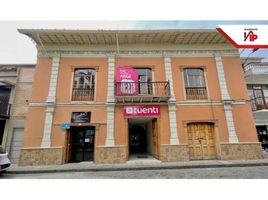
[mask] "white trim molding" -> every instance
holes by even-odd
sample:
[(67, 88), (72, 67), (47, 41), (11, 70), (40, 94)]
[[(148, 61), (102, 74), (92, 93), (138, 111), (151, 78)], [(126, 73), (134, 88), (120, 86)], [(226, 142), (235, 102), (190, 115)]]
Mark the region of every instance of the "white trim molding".
[(239, 142), (236, 132), (233, 119), (232, 110), (232, 105), (230, 104), (225, 104), (224, 107), (225, 114), (227, 125), (229, 136), (229, 143), (237, 143)]
[(105, 146), (113, 146), (115, 145), (114, 136), (114, 111), (115, 107), (114, 104), (112, 105), (108, 105), (107, 108), (107, 133), (105, 142)]
[(60, 58), (58, 55), (57, 57), (53, 57), (52, 60), (52, 65), (50, 79), (49, 91), (47, 99), (47, 102), (55, 102), (56, 96), (56, 89), (57, 85), (58, 71), (60, 62)]
[(177, 128), (176, 111), (176, 105), (174, 104), (168, 104), (169, 115), (170, 131), (170, 144), (173, 145), (179, 144), (179, 140), (177, 132)]
[(115, 102), (114, 95), (114, 83), (115, 85), (114, 81), (115, 65), (115, 57), (108, 57), (108, 87), (107, 102), (111, 103)]
[(47, 106), (47, 108), (45, 112), (45, 119), (44, 130), (43, 137), (41, 143), (41, 148), (50, 148), (51, 146), (51, 138), (52, 124), (53, 120), (54, 106)]
[(219, 82), (221, 93), (221, 98), (224, 100), (230, 100), (230, 98), (227, 87), (224, 71), (223, 66), (222, 59), (219, 55), (215, 55), (215, 59), (217, 71)]
[(171, 59), (170, 57), (166, 57), (164, 58), (165, 68), (166, 80), (169, 81), (170, 86), (170, 90), (171, 96), (169, 100), (170, 102), (174, 102), (176, 101), (174, 93), (173, 84), (172, 70), (171, 63)]

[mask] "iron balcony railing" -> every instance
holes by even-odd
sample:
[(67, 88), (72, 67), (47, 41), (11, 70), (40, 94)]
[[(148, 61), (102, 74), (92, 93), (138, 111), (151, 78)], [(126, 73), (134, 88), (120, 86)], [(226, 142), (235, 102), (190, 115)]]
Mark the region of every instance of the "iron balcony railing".
[(72, 101), (94, 101), (94, 99), (95, 87), (93, 86), (91, 87), (83, 87), (73, 88), (72, 91)]
[(143, 97), (141, 96), (148, 97), (148, 96), (155, 97), (170, 97), (170, 85), (168, 81), (166, 82), (116, 82), (115, 85), (115, 96), (121, 96), (119, 97), (126, 96), (138, 96)]
[(208, 99), (207, 92), (207, 91), (206, 87), (186, 87), (185, 89), (186, 95), (186, 99), (189, 100), (199, 100)]
[(255, 111), (259, 110), (268, 109), (268, 97), (257, 97), (259, 98), (255, 98), (251, 99), (251, 102), (252, 110)]

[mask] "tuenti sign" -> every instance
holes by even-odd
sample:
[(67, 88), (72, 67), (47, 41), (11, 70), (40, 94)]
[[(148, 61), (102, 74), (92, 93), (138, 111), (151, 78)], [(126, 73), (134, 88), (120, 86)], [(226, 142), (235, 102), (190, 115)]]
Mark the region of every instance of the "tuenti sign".
[(73, 123), (85, 123), (90, 122), (91, 114), (91, 112), (72, 112), (71, 121)]
[(123, 107), (124, 111), (124, 115), (125, 117), (132, 116), (159, 116), (160, 114), (160, 105), (137, 105), (133, 106), (125, 106)]

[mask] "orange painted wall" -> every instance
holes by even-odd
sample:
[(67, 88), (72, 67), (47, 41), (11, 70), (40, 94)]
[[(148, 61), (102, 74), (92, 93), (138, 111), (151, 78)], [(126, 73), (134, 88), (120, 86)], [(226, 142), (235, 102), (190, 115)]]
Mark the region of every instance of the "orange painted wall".
[[(220, 141), (223, 142), (228, 142), (228, 134), (227, 125), (225, 117), (224, 108), (222, 105), (213, 105), (213, 111), (211, 106), (203, 105), (199, 105), (193, 106), (195, 105), (192, 105), (188, 106), (177, 106), (177, 123), (178, 135), (181, 143), (183, 144), (188, 143), (187, 138), (187, 133), (185, 133), (184, 126), (184, 122), (187, 121), (207, 121), (214, 120), (218, 121), (219, 135)], [(214, 116), (213, 118), (213, 114), (214, 112)]]
[(169, 144), (170, 142), (170, 134), (169, 117), (168, 106), (161, 106), (161, 115), (157, 123), (159, 123), (159, 132), (158, 132), (160, 136), (159, 137), (160, 144)]
[(87, 67), (93, 67), (97, 66), (98, 67), (96, 79), (96, 85), (95, 94), (96, 102), (105, 102), (107, 98), (107, 94), (108, 74), (108, 67), (107, 58), (61, 58), (60, 61), (60, 65), (58, 75), (56, 98), (57, 102), (69, 102), (71, 101), (72, 89), (73, 82), (72, 82), (74, 74), (72, 70), (72, 67), (76, 67), (80, 68)]
[(240, 59), (239, 57), (222, 57), (222, 60), (224, 68), (225, 77), (228, 90), (231, 99), (248, 99), (247, 89), (241, 64)]
[(44, 126), (45, 114), (45, 107), (36, 107), (38, 106), (32, 107), (30, 106), (28, 110), (28, 112), (26, 116), (26, 123), (24, 131), (23, 142), (23, 147), (40, 147), (41, 142), (43, 135)]
[(258, 140), (255, 125), (251, 109), (251, 106), (249, 102), (247, 102), (246, 105), (234, 105), (232, 106), (233, 112), (233, 118), (235, 127), (239, 141), (240, 142), (258, 142)]
[(115, 145), (127, 145), (128, 130), (127, 125), (127, 120), (123, 115), (123, 106), (115, 106), (114, 123), (114, 133)]
[(116, 67), (119, 65), (123, 66), (142, 67), (140, 66), (149, 67), (153, 67), (153, 73), (152, 71), (153, 77), (153, 81), (164, 81), (166, 80), (164, 63), (164, 59), (162, 58), (116, 58)]
[(32, 91), (31, 102), (45, 102), (48, 95), (48, 90), (50, 81), (50, 77), (52, 64), (52, 60), (47, 58), (38, 58), (35, 70), (33, 86), (32, 87)]
[(202, 58), (190, 57), (188, 58), (172, 58), (172, 64), (171, 62), (172, 68), (173, 81), (174, 89), (174, 93), (177, 101), (182, 101), (184, 100), (183, 81), (183, 77), (181, 71), (181, 67), (187, 66), (191, 67), (195, 67), (206, 66), (207, 82), (210, 98), (210, 99), (214, 100), (218, 100), (221, 98), (219, 82), (214, 57), (206, 57)]

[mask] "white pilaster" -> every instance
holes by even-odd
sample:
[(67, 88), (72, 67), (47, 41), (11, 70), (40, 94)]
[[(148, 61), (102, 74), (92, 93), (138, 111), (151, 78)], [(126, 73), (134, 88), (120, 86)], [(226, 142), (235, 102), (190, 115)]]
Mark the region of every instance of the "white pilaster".
[(220, 87), (221, 92), (221, 96), (222, 100), (230, 100), (230, 97), (228, 91), (226, 82), (225, 77), (223, 66), (222, 59), (221, 57), (216, 55), (215, 58), (217, 71)]
[(165, 57), (164, 60), (165, 68), (166, 80), (168, 80), (170, 84), (170, 88), (171, 98), (169, 100), (170, 102), (174, 102), (176, 101), (175, 99), (173, 87), (173, 80), (172, 76), (171, 63), (171, 58), (169, 57)]
[(115, 145), (114, 138), (114, 105), (108, 105), (107, 108), (107, 134), (105, 144), (107, 146), (113, 146)]
[(228, 131), (229, 133), (229, 143), (237, 143), (239, 142), (238, 139), (234, 125), (233, 117), (232, 112), (232, 108), (231, 104), (225, 104), (224, 107), (226, 119)]
[(56, 92), (58, 73), (59, 65), (60, 61), (60, 57), (58, 56), (54, 56), (52, 59), (52, 65), (50, 79), (49, 90), (48, 95), (46, 101), (46, 108), (45, 115), (44, 130), (43, 137), (41, 143), (41, 147), (43, 148), (47, 147), (45, 148), (51, 147), (51, 135), (53, 119), (53, 115), (56, 101)]
[(114, 102), (114, 86), (115, 82), (114, 80), (115, 62), (115, 58), (113, 57), (109, 57), (108, 60), (108, 87), (107, 102)]
[(51, 147), (51, 134), (52, 124), (53, 118), (54, 106), (48, 106), (45, 112), (45, 119), (44, 130), (43, 137), (41, 142), (41, 146), (42, 148), (46, 148)]
[(169, 111), (169, 115), (170, 129), (170, 144), (173, 145), (179, 144), (179, 140), (177, 132), (177, 128), (176, 113), (176, 106), (175, 104), (171, 104), (171, 106), (169, 103), (168, 107)]
[(50, 80), (49, 91), (47, 99), (47, 102), (55, 102), (56, 96), (56, 89), (57, 83), (58, 71), (59, 67), (60, 57), (56, 56), (58, 57), (53, 57), (52, 60), (52, 66)]

